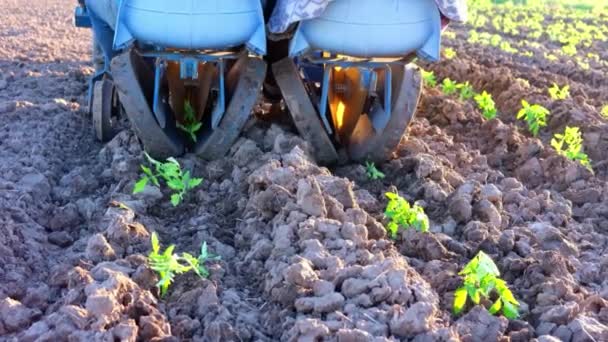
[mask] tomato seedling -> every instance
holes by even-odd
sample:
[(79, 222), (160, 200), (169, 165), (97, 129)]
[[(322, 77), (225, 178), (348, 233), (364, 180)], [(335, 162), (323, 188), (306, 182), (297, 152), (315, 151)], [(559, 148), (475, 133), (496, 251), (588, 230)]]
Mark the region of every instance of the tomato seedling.
[(519, 304), (508, 287), (506, 282), (500, 278), (500, 273), (497, 267), (491, 258), (481, 250), (463, 269), (458, 275), (464, 276), (463, 285), (456, 290), (454, 294), (453, 310), (454, 316), (459, 314), (464, 310), (468, 297), (474, 304), (479, 305), (482, 299), (490, 300), (494, 293), (497, 297), (488, 310), (492, 314), (496, 314), (502, 310), (502, 314), (509, 319), (515, 319), (519, 317)]
[(551, 141), (551, 145), (560, 155), (564, 156), (570, 160), (580, 162), (584, 166), (591, 169), (591, 164), (588, 156), (583, 151), (583, 140), (582, 135), (578, 127), (566, 127), (563, 134), (555, 134), (554, 137)]
[(555, 83), (554, 82), (552, 87), (548, 89), (549, 94), (552, 100), (563, 100), (567, 99), (570, 95), (570, 87), (569, 85), (565, 85), (563, 86), (565, 87), (561, 88)]
[(438, 84), (437, 83), (436, 77), (433, 71), (430, 71), (422, 70), (422, 78), (425, 85), (429, 87), (434, 87)]
[(169, 287), (173, 282), (176, 276), (191, 271), (195, 272), (199, 277), (204, 278), (208, 277), (209, 273), (205, 266), (205, 263), (212, 260), (219, 260), (218, 256), (211, 255), (208, 251), (206, 242), (202, 243), (200, 256), (196, 258), (190, 254), (183, 252), (181, 256), (174, 253), (175, 245), (170, 245), (165, 251), (161, 253), (159, 240), (157, 234), (153, 233), (151, 237), (152, 250), (148, 256), (149, 263), (152, 270), (156, 271), (159, 275), (160, 279), (156, 285), (160, 290), (161, 297), (164, 297)]
[(184, 116), (184, 124), (177, 123), (177, 127), (189, 135), (193, 142), (197, 142), (197, 135), (196, 133), (200, 130), (202, 126), (202, 122), (197, 122), (194, 110), (190, 102), (186, 100), (184, 108), (185, 115)]
[(456, 57), (457, 56), (456, 51), (452, 48), (445, 48), (444, 51), (444, 57), (449, 60), (450, 60)]
[(447, 78), (442, 81), (442, 91), (443, 91), (445, 95), (450, 95), (455, 94), (458, 90), (458, 84), (450, 79), (448, 78)]
[(170, 189), (174, 192), (171, 196), (171, 203), (175, 206), (179, 205), (183, 200), (185, 194), (189, 191), (199, 186), (203, 180), (202, 178), (192, 178), (190, 171), (183, 172), (178, 161), (173, 158), (168, 158), (166, 163), (160, 162), (154, 159), (145, 153), (146, 158), (153, 167), (155, 171), (143, 165), (140, 166), (145, 175), (134, 185), (133, 194), (141, 193), (149, 182), (160, 188), (160, 179), (162, 179)]
[(386, 196), (389, 200), (384, 215), (390, 219), (387, 229), (392, 239), (396, 238), (399, 228), (406, 229), (414, 228), (422, 232), (428, 232), (430, 227), (428, 216), (424, 213), (424, 209), (417, 205), (411, 206), (408, 201), (397, 194), (388, 192)]
[(373, 162), (366, 162), (366, 173), (369, 179), (376, 180), (383, 179), (385, 178), (385, 174), (379, 171), (376, 166)]
[(600, 112), (600, 113), (603, 117), (608, 119), (608, 105), (604, 105)]
[(484, 90), (482, 93), (475, 96), (474, 99), (477, 103), (478, 107), (482, 112), (483, 117), (489, 120), (494, 119), (497, 115), (497, 110), (495, 106), (495, 102), (493, 100), (491, 95)]
[(519, 111), (517, 115), (517, 119), (524, 119), (527, 123), (529, 131), (536, 137), (541, 127), (545, 127), (547, 125), (546, 118), (550, 114), (549, 110), (538, 104), (530, 105), (526, 100), (522, 100), (522, 104), (523, 108)]
[(463, 100), (468, 100), (472, 98), (476, 95), (474, 88), (470, 85), (469, 81), (464, 82), (466, 83), (461, 83), (457, 85), (457, 87), (460, 93), (460, 99)]

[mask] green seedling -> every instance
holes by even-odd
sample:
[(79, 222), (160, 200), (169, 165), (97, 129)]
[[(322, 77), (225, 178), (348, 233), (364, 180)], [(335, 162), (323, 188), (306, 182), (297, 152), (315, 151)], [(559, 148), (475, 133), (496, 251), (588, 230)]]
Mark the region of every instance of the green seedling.
[(154, 159), (145, 152), (145, 155), (149, 162), (154, 168), (154, 172), (151, 168), (141, 165), (144, 176), (134, 185), (133, 194), (141, 193), (149, 182), (160, 188), (160, 180), (162, 179), (170, 189), (174, 192), (171, 196), (171, 203), (175, 206), (179, 205), (187, 192), (199, 186), (202, 182), (202, 178), (193, 178), (188, 170), (183, 172), (178, 161), (173, 158), (168, 158), (166, 163), (160, 162)]
[(555, 134), (554, 138), (551, 141), (551, 146), (561, 155), (573, 161), (577, 161), (587, 168), (591, 169), (591, 164), (588, 156), (583, 151), (583, 142), (582, 135), (578, 127), (566, 127), (563, 134)]
[(474, 99), (477, 103), (478, 107), (482, 112), (482, 116), (488, 120), (494, 119), (497, 115), (497, 110), (494, 102), (491, 95), (484, 90), (482, 93), (475, 96)]
[(444, 57), (449, 60), (450, 60), (456, 57), (457, 56), (456, 51), (452, 48), (445, 48), (444, 51)]
[(397, 194), (388, 192), (386, 196), (389, 200), (384, 215), (390, 219), (387, 229), (392, 239), (396, 238), (399, 228), (406, 229), (414, 228), (422, 232), (428, 232), (430, 227), (428, 216), (424, 213), (424, 209), (417, 205), (411, 206), (408, 201)]
[(438, 84), (437, 83), (436, 77), (433, 71), (430, 71), (422, 70), (422, 76), (424, 84), (429, 87), (434, 87)]
[(366, 173), (369, 179), (376, 180), (383, 179), (385, 178), (385, 174), (379, 171), (376, 166), (373, 162), (366, 162)]
[(152, 250), (148, 256), (150, 267), (159, 274), (160, 280), (156, 285), (160, 290), (161, 297), (165, 296), (169, 287), (173, 282), (176, 275), (183, 274), (192, 271), (202, 278), (206, 278), (209, 274), (205, 266), (206, 261), (217, 260), (220, 258), (212, 255), (208, 252), (206, 242), (203, 242), (200, 255), (196, 258), (190, 254), (183, 252), (181, 256), (174, 253), (175, 245), (169, 246), (165, 251), (161, 253), (159, 240), (157, 234), (153, 233), (151, 237)]
[(564, 54), (571, 57), (577, 54), (577, 50), (576, 45), (570, 44), (563, 46), (561, 50), (562, 50), (563, 54)]
[(608, 119), (608, 105), (606, 105), (601, 109), (600, 113), (604, 118)]
[(186, 100), (184, 107), (184, 113), (185, 111), (184, 120), (184, 124), (177, 123), (177, 127), (183, 131), (187, 133), (193, 142), (197, 142), (197, 132), (202, 128), (202, 122), (197, 122), (194, 110), (190, 102)]
[(442, 91), (443, 91), (445, 95), (450, 95), (454, 94), (458, 91), (458, 87), (457, 83), (448, 78), (447, 78), (443, 80), (442, 85)]
[(563, 100), (567, 99), (570, 95), (569, 89), (570, 91), (570, 89), (569, 85), (565, 85), (563, 86), (565, 87), (561, 88), (555, 83), (554, 82), (552, 87), (548, 89), (551, 99), (556, 100)]
[(444, 37), (448, 39), (456, 39), (456, 33), (451, 31), (445, 31), (442, 33), (442, 37)]
[(545, 127), (547, 125), (546, 118), (550, 114), (549, 110), (538, 104), (531, 105), (526, 101), (522, 99), (522, 104), (523, 108), (519, 111), (517, 115), (517, 119), (524, 119), (527, 123), (530, 132), (536, 137), (541, 127)]
[(497, 267), (491, 258), (481, 250), (464, 268), (458, 275), (464, 276), (463, 285), (455, 291), (454, 296), (453, 311), (454, 315), (458, 315), (464, 310), (468, 297), (475, 305), (479, 305), (483, 299), (487, 300), (491, 300), (491, 296), (496, 298), (488, 310), (492, 314), (496, 314), (502, 310), (502, 314), (509, 319), (514, 319), (518, 318), (519, 314), (518, 310), (519, 304), (508, 287), (506, 282), (500, 278), (500, 273)]
[(463, 100), (468, 100), (474, 97), (476, 93), (475, 92), (474, 88), (472, 87), (468, 81), (464, 82), (466, 83), (461, 83), (457, 85), (458, 90), (459, 88), (460, 95), (460, 99)]

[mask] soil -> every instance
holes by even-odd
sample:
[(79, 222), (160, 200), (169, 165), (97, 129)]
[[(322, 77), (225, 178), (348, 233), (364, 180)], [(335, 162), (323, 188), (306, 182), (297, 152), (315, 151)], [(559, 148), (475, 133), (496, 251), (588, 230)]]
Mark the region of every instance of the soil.
[[(72, 28), (73, 2), (58, 0), (37, 1), (5, 0), (0, 10), (0, 190), (0, 341), (531, 341), (608, 341), (608, 242), (607, 125), (597, 109), (606, 91), (606, 73), (597, 82), (592, 78), (572, 77), (538, 66), (532, 69), (504, 54), (453, 42), (458, 58), (429, 66), (438, 76), (468, 82), (493, 94), (501, 114), (497, 119), (485, 122), (471, 102), (445, 96), (436, 89), (425, 89), (416, 119), (391, 161), (377, 167), (386, 174), (386, 179), (369, 181), (362, 165), (348, 165), (330, 169), (317, 165), (309, 155), (309, 146), (288, 127), (253, 119), (226, 158), (208, 163), (189, 155), (178, 160), (204, 182), (177, 208), (172, 207), (166, 194), (152, 188), (139, 195), (130, 194), (144, 160), (141, 145), (130, 130), (122, 130), (109, 144), (96, 143), (86, 108), (87, 80), (93, 71), (90, 62), (90, 31)], [(450, 313), (454, 290), (462, 284), (458, 271), (481, 249), (492, 256), (521, 305), (519, 320), (491, 316), (484, 308), (469, 306), (466, 314), (456, 317)], [(175, 243), (178, 251), (197, 254), (203, 241), (222, 259), (208, 264), (210, 277), (204, 280), (192, 275), (179, 276), (162, 300), (155, 286), (158, 279), (146, 262), (151, 232), (157, 232), (164, 246)], [(403, 230), (395, 241), (386, 237), (383, 212), (386, 191), (394, 191), (424, 207), (431, 220), (431, 234)], [(568, 125), (581, 126), (595, 173), (558, 155), (547, 145), (552, 135)], [(554, 113), (539, 138), (533, 138), (513, 119), (522, 98), (547, 106)], [(545, 88), (556, 79), (571, 82), (573, 98), (557, 104), (548, 99)]]

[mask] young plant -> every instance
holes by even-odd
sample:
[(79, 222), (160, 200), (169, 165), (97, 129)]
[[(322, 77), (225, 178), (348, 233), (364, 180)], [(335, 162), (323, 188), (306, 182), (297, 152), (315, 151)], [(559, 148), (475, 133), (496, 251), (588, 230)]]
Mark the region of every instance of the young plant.
[[(591, 168), (589, 157), (584, 153), (582, 152), (583, 148), (583, 142), (582, 135), (578, 127), (566, 127), (564, 134), (555, 134), (554, 138), (551, 141), (551, 146), (561, 155), (573, 161), (577, 161), (587, 168)], [(567, 147), (563, 146), (567, 144)]]
[(522, 100), (522, 104), (523, 108), (519, 111), (517, 115), (517, 119), (524, 119), (527, 123), (530, 132), (535, 136), (537, 136), (540, 128), (547, 126), (546, 117), (550, 114), (549, 110), (538, 104), (530, 105), (526, 100)]
[(552, 87), (548, 89), (548, 91), (552, 100), (563, 100), (567, 99), (570, 95), (570, 87), (569, 85), (565, 85), (563, 86), (565, 87), (561, 88), (555, 83), (554, 82)]
[(160, 188), (160, 179), (162, 179), (170, 189), (174, 192), (171, 196), (171, 203), (175, 206), (179, 205), (182, 201), (186, 193), (200, 185), (204, 181), (200, 178), (192, 178), (190, 171), (183, 172), (178, 161), (173, 158), (168, 158), (166, 163), (160, 162), (154, 159), (145, 152), (145, 155), (149, 162), (154, 168), (154, 172), (151, 168), (141, 165), (141, 168), (144, 174), (140, 180), (134, 185), (133, 194), (141, 193), (144, 190), (146, 185), (150, 182), (154, 185)]
[(493, 100), (491, 94), (484, 91), (480, 94), (476, 95), (474, 99), (477, 103), (478, 107), (482, 112), (482, 116), (488, 120), (494, 119), (497, 115), (497, 110), (495, 106), (495, 102)]
[(447, 78), (445, 79), (444, 79), (441, 86), (443, 91), (445, 95), (450, 95), (454, 94), (458, 91), (458, 87), (457, 83), (448, 78)]
[(202, 126), (202, 122), (197, 122), (194, 110), (190, 102), (186, 100), (184, 107), (184, 124), (177, 123), (177, 127), (183, 131), (187, 133), (193, 142), (197, 142), (197, 135), (196, 133), (200, 130)]
[(600, 112), (600, 113), (603, 117), (608, 119), (608, 105), (604, 105)]
[(444, 57), (449, 60), (450, 60), (456, 57), (456, 51), (452, 48), (445, 48), (444, 51)]
[(497, 267), (491, 258), (481, 250), (464, 268), (458, 275), (464, 276), (463, 285), (455, 291), (454, 296), (453, 311), (454, 315), (458, 315), (464, 310), (468, 296), (474, 304), (479, 305), (482, 299), (490, 300), (492, 295), (497, 298), (493, 303), (488, 310), (492, 314), (496, 314), (502, 310), (502, 314), (509, 319), (516, 319), (519, 315), (518, 310), (519, 304), (508, 287), (506, 282), (500, 278), (500, 273)]
[(386, 195), (389, 200), (384, 215), (391, 220), (388, 224), (387, 229), (392, 239), (396, 238), (399, 228), (406, 229), (414, 228), (422, 232), (428, 232), (429, 228), (429, 221), (428, 216), (424, 213), (424, 209), (417, 205), (411, 206), (408, 201), (397, 194), (388, 192)]
[(375, 180), (384, 179), (386, 175), (378, 170), (373, 162), (366, 162), (366, 173), (369, 179)]
[(457, 85), (458, 90), (459, 88), (460, 95), (460, 99), (463, 100), (468, 100), (474, 97), (475, 95), (475, 91), (468, 81), (464, 82), (466, 83), (461, 83)]
[(437, 83), (436, 77), (433, 71), (430, 71), (422, 70), (422, 76), (424, 84), (429, 87), (434, 87), (438, 84)]
[(174, 282), (175, 276), (186, 273), (193, 270), (199, 277), (206, 278), (209, 274), (205, 266), (206, 262), (212, 260), (218, 260), (219, 258), (208, 253), (206, 242), (202, 242), (201, 253), (197, 259), (190, 254), (184, 253), (180, 256), (174, 253), (175, 245), (169, 246), (165, 251), (161, 253), (160, 248), (160, 244), (157, 233), (153, 233), (151, 237), (152, 250), (148, 256), (149, 263), (152, 270), (156, 271), (159, 275), (160, 279), (156, 285), (160, 290), (161, 297), (165, 296), (169, 286)]

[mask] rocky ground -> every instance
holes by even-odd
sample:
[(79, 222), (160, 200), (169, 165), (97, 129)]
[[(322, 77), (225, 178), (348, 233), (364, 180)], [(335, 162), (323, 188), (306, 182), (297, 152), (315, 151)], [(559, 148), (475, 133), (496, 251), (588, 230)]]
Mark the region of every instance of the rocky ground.
[[(554, 105), (543, 93), (545, 84), (567, 76), (541, 68), (531, 74), (523, 64), (500, 55), (454, 43), (459, 58), (432, 66), (438, 76), (471, 82), (477, 89), (493, 93), (501, 113), (496, 120), (484, 121), (472, 104), (447, 97), (435, 89), (425, 89), (418, 115), (392, 161), (379, 166), (387, 178), (374, 181), (367, 179), (363, 165), (349, 165), (331, 169), (319, 166), (309, 157), (308, 146), (288, 128), (253, 120), (226, 158), (208, 163), (188, 155), (179, 161), (205, 182), (175, 210), (163, 193), (150, 187), (141, 195), (131, 195), (143, 158), (141, 146), (131, 131), (124, 130), (105, 146), (95, 141), (85, 106), (90, 64), (90, 31), (72, 28), (73, 2), (58, 0), (36, 1), (4, 0), (0, 10), (0, 293), (0, 341), (433, 341), (608, 341), (608, 259), (605, 255), (608, 244), (607, 125), (598, 113), (592, 94), (608, 90), (573, 78), (573, 99)], [(458, 318), (451, 314), (452, 293), (462, 282), (457, 273), (480, 249), (490, 254), (521, 304), (521, 319), (509, 321), (475, 306)], [(178, 250), (196, 254), (204, 240), (222, 260), (209, 263), (210, 277), (204, 281), (193, 275), (180, 276), (162, 301), (155, 287), (157, 279), (146, 260), (151, 232), (158, 232), (163, 245), (176, 244)], [(386, 237), (383, 214), (386, 191), (395, 191), (424, 207), (431, 220), (431, 233), (403, 232), (394, 241)], [(582, 127), (595, 172), (560, 157), (548, 145), (551, 135), (573, 122)], [(513, 117), (521, 97), (544, 104), (554, 112), (548, 130), (537, 139), (531, 138)]]

